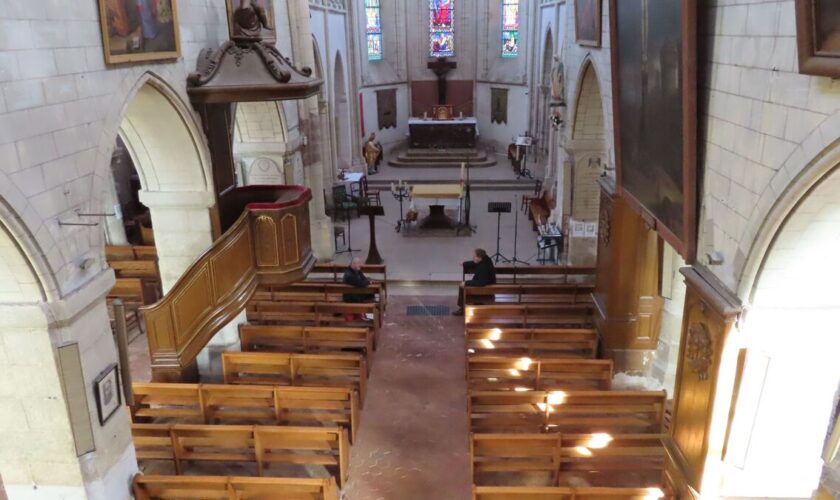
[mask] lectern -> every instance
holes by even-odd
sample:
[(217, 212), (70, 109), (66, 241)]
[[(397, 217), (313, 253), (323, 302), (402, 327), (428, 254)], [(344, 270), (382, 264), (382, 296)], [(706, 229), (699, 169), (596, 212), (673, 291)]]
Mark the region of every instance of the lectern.
[(369, 217), (370, 229), (370, 237), (369, 252), (365, 264), (381, 264), (384, 262), (378, 251), (376, 240), (375, 223), (375, 217), (380, 216), (385, 216), (384, 207), (377, 205), (367, 205), (359, 208), (360, 215), (366, 215)]

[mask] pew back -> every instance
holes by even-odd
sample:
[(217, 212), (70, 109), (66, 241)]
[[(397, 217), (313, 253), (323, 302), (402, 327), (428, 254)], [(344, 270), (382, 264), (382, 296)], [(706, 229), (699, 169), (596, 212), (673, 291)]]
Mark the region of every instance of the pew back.
[(500, 304), (498, 305), (489, 305), (467, 306), (465, 316), (466, 328), (591, 328), (595, 325), (593, 317), (594, 307), (590, 304)]
[(650, 500), (654, 498), (665, 500), (671, 500), (675, 498), (669, 491), (658, 488), (603, 488), (585, 487), (581, 488), (569, 487), (500, 486), (473, 486), (473, 500)]
[(136, 500), (184, 500), (185, 498), (207, 500), (264, 500), (276, 498), (287, 500), (339, 500), (338, 489), (333, 478), (318, 479), (314, 478), (254, 478), (248, 477), (174, 476), (136, 475), (132, 487)]
[(514, 358), (495, 356), (473, 356), (468, 359), (467, 376), (469, 387), (474, 390), (523, 390), (523, 389), (552, 391), (557, 390), (610, 390), (613, 374), (613, 364), (612, 360), (590, 359), (534, 359), (526, 357)]
[(541, 328), (521, 329), (467, 328), (466, 333), (466, 341), (468, 354), (488, 354), (510, 356), (522, 356), (546, 358), (551, 357), (569, 357), (592, 358), (596, 356), (598, 344), (598, 335), (595, 329), (557, 329)]
[(241, 347), (243, 352), (257, 352), (261, 351), (276, 352), (300, 352), (307, 353), (357, 350), (366, 354), (372, 354), (374, 348), (372, 331), (368, 328), (333, 327), (280, 326), (268, 325), (240, 325), (239, 330)]
[(481, 287), (465, 287), (465, 304), (470, 305), (474, 304), (499, 303), (564, 303), (575, 304), (592, 302), (591, 294), (594, 290), (594, 284), (583, 284), (571, 283), (569, 284), (500, 284)]

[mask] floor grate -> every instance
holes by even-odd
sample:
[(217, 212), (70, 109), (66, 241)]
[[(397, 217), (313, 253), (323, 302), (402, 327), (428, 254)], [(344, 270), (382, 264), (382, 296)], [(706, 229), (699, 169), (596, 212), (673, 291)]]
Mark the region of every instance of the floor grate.
[(407, 305), (406, 316), (446, 316), (450, 314), (450, 307), (445, 305)]

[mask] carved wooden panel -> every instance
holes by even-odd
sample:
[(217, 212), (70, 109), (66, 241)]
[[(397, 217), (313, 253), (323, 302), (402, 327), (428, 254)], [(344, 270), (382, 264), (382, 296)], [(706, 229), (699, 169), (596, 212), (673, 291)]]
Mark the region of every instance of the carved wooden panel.
[(176, 339), (179, 343), (183, 340), (189, 338), (200, 320), (213, 308), (214, 304), (209, 266), (206, 262), (188, 279), (184, 286), (175, 291), (172, 306), (173, 323), (176, 331)]
[(707, 274), (692, 268), (681, 270), (686, 278), (687, 289), (684, 313), (672, 428), (672, 433), (689, 469), (694, 488), (699, 490), (710, 445), (709, 433), (723, 347), (741, 309), (737, 299), (721, 285)]
[(244, 280), (248, 280), (250, 275), (254, 273), (254, 264), (252, 260), (252, 247), (250, 234), (246, 224), (242, 231), (238, 232), (230, 238), (228, 243), (221, 248), (211, 261), (211, 267), (214, 289), (215, 306), (224, 300), (226, 295), (238, 288)]
[(279, 252), (280, 250), (278, 242), (277, 227), (272, 217), (266, 215), (262, 215), (256, 218), (255, 227), (255, 250), (257, 267), (275, 266), (279, 266)]
[(300, 248), (298, 238), (297, 217), (292, 214), (287, 214), (282, 217), (281, 222), (283, 241), (283, 263), (288, 266), (298, 263), (300, 259)]

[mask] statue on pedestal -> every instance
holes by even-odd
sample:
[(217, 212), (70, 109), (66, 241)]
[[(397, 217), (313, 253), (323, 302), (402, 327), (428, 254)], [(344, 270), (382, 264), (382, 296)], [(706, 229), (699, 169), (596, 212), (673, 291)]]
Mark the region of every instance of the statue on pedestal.
[(566, 106), (565, 93), (564, 66), (559, 57), (556, 54), (553, 58), (553, 62), (550, 75), (551, 93), (551, 100), (553, 105), (560, 106)]
[(375, 140), (376, 138), (375, 133), (371, 133), (363, 146), (363, 154), (368, 170), (368, 175), (370, 175), (378, 173), (378, 166), (382, 159), (383, 155), (383, 149), (381, 144)]

